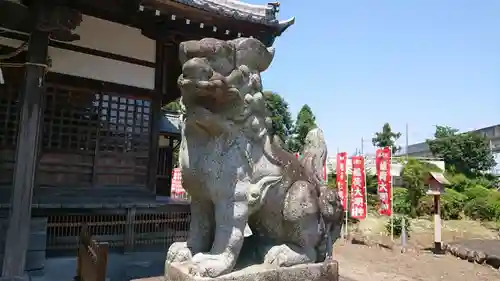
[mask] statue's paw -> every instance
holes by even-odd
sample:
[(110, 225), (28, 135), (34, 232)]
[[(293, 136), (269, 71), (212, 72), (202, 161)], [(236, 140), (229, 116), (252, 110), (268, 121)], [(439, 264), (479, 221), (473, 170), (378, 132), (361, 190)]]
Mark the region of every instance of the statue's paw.
[(192, 259), (192, 265), (193, 265), (190, 269), (190, 274), (196, 276), (205, 277), (209, 277), (213, 278), (229, 272), (231, 269), (231, 261), (226, 259), (223, 255), (215, 255), (209, 254), (199, 253), (194, 255)]
[(166, 260), (168, 263), (177, 262), (183, 262), (191, 259), (192, 258), (192, 254), (191, 250), (187, 247), (187, 243), (185, 242), (174, 242), (170, 247), (168, 251)]
[(285, 245), (280, 245), (276, 246), (273, 246), (266, 254), (264, 258), (264, 263), (267, 264), (275, 265), (279, 267), (280, 267), (287, 265), (289, 248)]

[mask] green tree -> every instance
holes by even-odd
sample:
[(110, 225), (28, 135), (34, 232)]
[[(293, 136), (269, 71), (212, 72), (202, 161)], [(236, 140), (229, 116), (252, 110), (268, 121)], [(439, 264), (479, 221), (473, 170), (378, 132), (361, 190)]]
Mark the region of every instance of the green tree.
[(495, 161), (490, 149), (489, 144), (485, 136), (473, 132), (461, 133), (456, 129), (446, 126), (436, 126), (436, 130), (434, 135), (434, 139), (426, 141), (430, 150), (434, 156), (442, 158), (447, 166), (447, 170), (451, 170), (469, 176), (475, 176), (482, 172), (487, 171), (496, 165)]
[(372, 138), (372, 142), (374, 146), (380, 148), (387, 147), (391, 147), (391, 150), (393, 154), (394, 154), (401, 150), (401, 147), (396, 145), (396, 141), (401, 137), (401, 133), (399, 132), (393, 132), (389, 123), (385, 123), (383, 126), (382, 131), (380, 132), (375, 133), (375, 137)]
[(425, 196), (426, 189), (425, 184), (425, 180), (428, 175), (429, 171), (440, 171), (440, 169), (434, 165), (411, 158), (410, 158), (404, 166), (401, 175), (407, 187), (407, 199), (409, 203), (410, 210), (410, 214), (413, 218), (417, 216), (417, 211), (419, 204), (420, 200)]
[(175, 112), (177, 113), (182, 112), (182, 107), (180, 103), (180, 99), (175, 100), (163, 106), (162, 107), (162, 111), (167, 112)]
[(307, 104), (303, 105), (298, 114), (297, 117), (294, 128), (294, 137), (289, 146), (292, 152), (302, 152), (305, 142), (306, 137), (309, 131), (317, 127), (315, 121), (315, 117), (310, 107)]
[(293, 127), (293, 123), (290, 111), (289, 112), (288, 103), (280, 95), (274, 92), (270, 91), (265, 91), (263, 92), (265, 99), (266, 107), (270, 115), (272, 122), (272, 127), (271, 134), (279, 136), (283, 143), (287, 144), (292, 133)]

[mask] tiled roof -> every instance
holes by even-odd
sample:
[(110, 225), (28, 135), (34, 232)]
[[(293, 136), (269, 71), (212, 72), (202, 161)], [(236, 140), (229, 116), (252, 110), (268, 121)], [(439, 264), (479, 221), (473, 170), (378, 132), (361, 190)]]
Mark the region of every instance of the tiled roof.
[(179, 136), (181, 132), (180, 129), (180, 116), (179, 114), (165, 113), (161, 119), (160, 124), (160, 133), (179, 134)]
[(274, 25), (278, 23), (278, 21), (276, 17), (279, 10), (279, 4), (273, 4), (261, 5), (249, 4), (241, 1), (229, 0), (173, 0), (176, 2), (189, 6), (210, 12), (220, 14), (229, 17), (270, 25)]
[(147, 2), (163, 5), (169, 5), (169, 3), (175, 3), (201, 10), (212, 14), (216, 14), (225, 17), (232, 18), (236, 20), (246, 21), (269, 26), (274, 28), (275, 32), (272, 36), (275, 37), (279, 36), (289, 27), (295, 23), (295, 17), (282, 21), (277, 20), (277, 16), (280, 6), (279, 2), (268, 3), (267, 5), (258, 5), (246, 3), (242, 1), (232, 0), (150, 0)]

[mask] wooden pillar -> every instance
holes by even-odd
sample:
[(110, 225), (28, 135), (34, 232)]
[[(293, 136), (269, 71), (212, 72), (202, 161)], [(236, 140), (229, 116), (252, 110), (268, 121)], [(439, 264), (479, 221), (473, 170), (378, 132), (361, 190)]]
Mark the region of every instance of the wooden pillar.
[(164, 102), (167, 103), (174, 101), (180, 97), (180, 90), (177, 84), (178, 78), (182, 71), (182, 67), (180, 63), (179, 57), (179, 44), (176, 40), (165, 45), (165, 55), (167, 68), (167, 72), (165, 78), (165, 91)]
[(24, 86), (20, 98), (21, 109), (18, 132), (14, 174), (13, 179), (13, 188), (3, 263), (2, 278), (6, 280), (12, 280), (24, 276), (25, 261), (29, 238), (31, 214), (32, 195), (35, 184), (35, 177), (38, 161), (41, 126), (43, 121), (44, 87), (49, 38), (48, 33), (33, 29), (29, 39), (27, 61), (25, 68)]
[(155, 92), (152, 100), (150, 124), (150, 140), (149, 161), (148, 180), (147, 185), (149, 190), (156, 194), (156, 187), (158, 164), (159, 142), (160, 133), (161, 109), (162, 98), (165, 87), (165, 62), (164, 45), (161, 41), (156, 41), (155, 70)]
[(434, 195), (434, 245), (435, 253), (441, 253), (442, 251), (441, 238), (441, 230), (440, 199), (440, 195)]
[(169, 136), (168, 141), (169, 142), (167, 150), (166, 161), (166, 173), (168, 180), (168, 185), (167, 192), (166, 196), (171, 197), (171, 185), (172, 181), (173, 163), (173, 146), (174, 144), (172, 136)]

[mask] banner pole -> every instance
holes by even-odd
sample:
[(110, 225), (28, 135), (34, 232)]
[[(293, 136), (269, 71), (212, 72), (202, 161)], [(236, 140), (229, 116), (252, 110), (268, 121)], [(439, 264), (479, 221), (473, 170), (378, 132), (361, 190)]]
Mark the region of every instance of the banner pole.
[(346, 154), (345, 167), (345, 187), (344, 194), (345, 192), (346, 201), (345, 206), (346, 204), (345, 217), (345, 240), (348, 240), (349, 238), (348, 222), (349, 210), (350, 207), (349, 202), (350, 197), (349, 194), (349, 184), (348, 167), (347, 163), (348, 159)]
[(390, 200), (391, 208), (391, 214), (390, 218), (391, 222), (391, 241), (394, 241), (394, 222), (393, 205), (393, 178), (391, 174), (391, 185), (390, 183), (391, 191), (390, 196), (391, 196)]
[(392, 149), (390, 149), (389, 168), (391, 182), (390, 183), (390, 187), (391, 191), (390, 194), (390, 198), (389, 202), (391, 207), (390, 206), (391, 214), (390, 218), (391, 222), (391, 241), (394, 242), (394, 223), (393, 204), (393, 181), (394, 179), (392, 175)]
[(368, 211), (367, 198), (367, 194), (366, 173), (367, 175), (366, 163), (367, 157), (366, 157), (363, 155), (362, 154), (363, 160), (363, 167), (364, 181), (364, 188), (363, 186), (365, 199), (364, 206), (365, 204), (365, 210), (366, 214), (365, 215), (365, 219), (368, 215)]
[(348, 208), (346, 208), (345, 215), (345, 233), (344, 235), (346, 240), (350, 239), (349, 238), (348, 235), (349, 237), (348, 224)]

